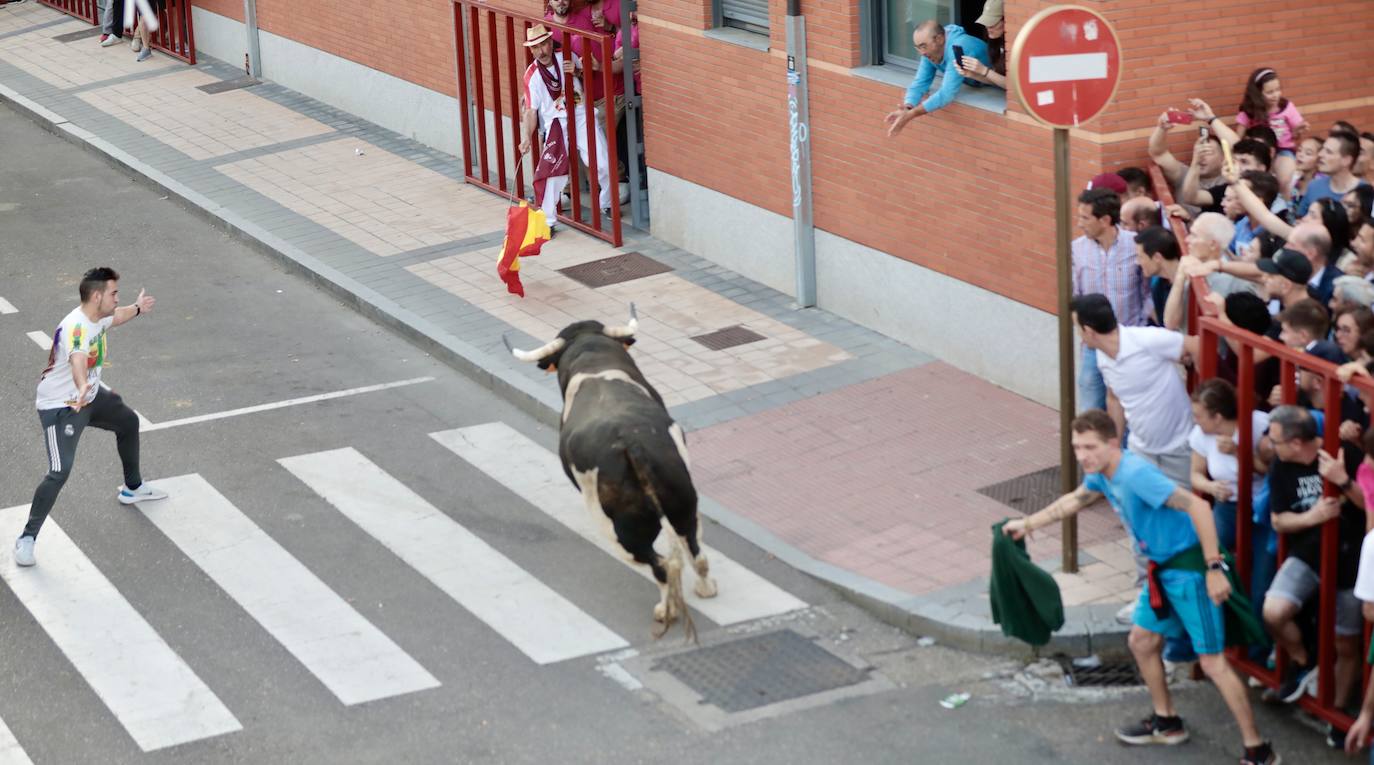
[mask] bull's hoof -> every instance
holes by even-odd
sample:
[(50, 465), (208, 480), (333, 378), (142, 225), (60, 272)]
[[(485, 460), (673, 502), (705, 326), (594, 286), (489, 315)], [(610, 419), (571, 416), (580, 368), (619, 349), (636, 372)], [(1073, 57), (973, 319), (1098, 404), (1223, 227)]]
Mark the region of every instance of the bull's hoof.
[(657, 603), (653, 609), (653, 617), (654, 621), (667, 625), (669, 618), (669, 611), (666, 603)]
[(704, 599), (713, 598), (718, 594), (718, 589), (715, 581), (708, 577), (706, 578), (698, 578), (695, 584), (694, 591), (697, 596)]
[(651, 629), (651, 635), (654, 640), (661, 639), (668, 631), (671, 625), (666, 622), (656, 622)]

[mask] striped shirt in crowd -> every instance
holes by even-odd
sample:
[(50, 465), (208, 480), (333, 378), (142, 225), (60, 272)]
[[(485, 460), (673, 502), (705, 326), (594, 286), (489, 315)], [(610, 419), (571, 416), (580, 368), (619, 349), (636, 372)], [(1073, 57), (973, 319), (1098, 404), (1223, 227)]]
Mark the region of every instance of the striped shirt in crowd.
[(1097, 241), (1082, 235), (1071, 243), (1073, 292), (1074, 296), (1096, 293), (1104, 294), (1112, 304), (1119, 326), (1148, 326), (1150, 311), (1149, 286), (1140, 269), (1135, 256), (1135, 233), (1118, 227), (1116, 241), (1109, 250), (1104, 250)]

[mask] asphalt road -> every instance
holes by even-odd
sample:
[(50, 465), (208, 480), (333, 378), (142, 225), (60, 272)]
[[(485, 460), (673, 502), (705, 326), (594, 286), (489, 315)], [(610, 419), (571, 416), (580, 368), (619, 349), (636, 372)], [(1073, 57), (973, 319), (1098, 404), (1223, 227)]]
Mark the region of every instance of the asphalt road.
[[(511, 488), (528, 478), (528, 461), (482, 469), (439, 445), (429, 434), (495, 423), (552, 450), (556, 434), (171, 201), (0, 107), (0, 296), (17, 310), (0, 314), (0, 510), (26, 506), (47, 464), (33, 403), (34, 384), (47, 356), (28, 334), (47, 335), (76, 302), (76, 280), (91, 265), (118, 268), (126, 302), (144, 287), (159, 300), (153, 313), (112, 331), (106, 381), (155, 426), (142, 436), (143, 473), (150, 480), (195, 476), (224, 500), (203, 524), (215, 530), (226, 515), (240, 515), (432, 679), (429, 687), (349, 704), (151, 519), (150, 512), (114, 502), (120, 472), (112, 436), (89, 430), (52, 519), (114, 590), (129, 608), (166, 648), (126, 641), (125, 624), (73, 630), (67, 606), (13, 587), (16, 577), (52, 576), (62, 556), (50, 526), (38, 540), (38, 568), (18, 572), (9, 562), (10, 535), (0, 545), (0, 763), (7, 762), (6, 731), (34, 763), (453, 762), (991, 763), (1234, 762), (1239, 739), (1211, 688), (1188, 685), (1178, 692), (1195, 739), (1170, 753), (1124, 749), (1111, 740), (1111, 727), (1148, 711), (1142, 689), (1105, 694), (1070, 690), (1025, 676), (1019, 663), (917, 644), (712, 523), (706, 542), (807, 607), (724, 627), (698, 612), (703, 650), (746, 636), (792, 630), (858, 667), (872, 667), (865, 683), (761, 707), (753, 714), (717, 715), (665, 678), (659, 660), (691, 651), (676, 631), (658, 642), (649, 637), (656, 588), (546, 514)], [(353, 450), (394, 484), (382, 505), (408, 493), (438, 510), (439, 530), (459, 526), (629, 645), (540, 664), (405, 559), (425, 541), (404, 512), (384, 515), (381, 533), (410, 534), (413, 544), (387, 545), (328, 501), (329, 486), (308, 485), (278, 460)], [(103, 676), (138, 690), (167, 680), (128, 675), (155, 648), (190, 668), (239, 728), (146, 752), (132, 734), (128, 702), (94, 690)], [(1263, 709), (1260, 719), (1290, 762), (1335, 762), (1314, 732), (1287, 710)], [(277, 402), (421, 378), (424, 382), (197, 422), (179, 421)], [(214, 559), (230, 580), (265, 569), (264, 559), (232, 552)], [(974, 694), (967, 706), (946, 711), (938, 700), (956, 690)], [(802, 677), (818, 665), (810, 654), (791, 667)], [(96, 659), (71, 656), (62, 645), (84, 645)], [(500, 586), (466, 596), (517, 597)], [(722, 599), (745, 583), (721, 577)], [(361, 474), (335, 471), (340, 487)]]

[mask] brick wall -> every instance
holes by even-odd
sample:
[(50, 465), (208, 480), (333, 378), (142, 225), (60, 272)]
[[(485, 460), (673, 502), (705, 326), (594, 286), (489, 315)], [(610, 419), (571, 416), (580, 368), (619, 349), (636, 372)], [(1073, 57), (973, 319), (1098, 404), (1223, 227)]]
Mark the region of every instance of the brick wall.
[[(1048, 311), (1053, 305), (1051, 133), (1031, 122), (1013, 96), (1005, 116), (957, 104), (917, 120), (895, 139), (885, 137), (881, 117), (901, 100), (901, 88), (855, 75), (862, 33), (857, 0), (803, 0), (811, 55), (811, 93), (815, 219), (820, 228)], [(1247, 74), (1260, 64), (1280, 71), (1286, 93), (1321, 131), (1340, 115), (1360, 125), (1374, 125), (1366, 72), (1374, 68), (1374, 1), (1332, 0), (1320, 5), (1294, 6), (1284, 0), (1079, 0), (1110, 18), (1125, 48), (1125, 75), (1112, 108), (1073, 136), (1074, 185), (1102, 169), (1144, 163), (1146, 138), (1158, 113), (1194, 94), (1208, 100), (1222, 115), (1233, 115)], [(648, 161), (651, 167), (784, 215), (790, 215), (784, 41), (785, 0), (771, 0), (770, 52), (760, 51), (702, 36), (711, 19), (711, 0), (643, 0), (640, 10)], [(259, 23), (265, 30), (446, 94), (455, 94), (451, 3), (447, 0), (257, 0)], [(1006, 0), (1010, 37), (1029, 17), (1054, 0)], [(241, 0), (193, 0), (200, 8), (241, 20)], [(539, 15), (542, 0), (501, 0), (499, 6)], [(1176, 131), (1174, 149), (1186, 156), (1190, 131)]]

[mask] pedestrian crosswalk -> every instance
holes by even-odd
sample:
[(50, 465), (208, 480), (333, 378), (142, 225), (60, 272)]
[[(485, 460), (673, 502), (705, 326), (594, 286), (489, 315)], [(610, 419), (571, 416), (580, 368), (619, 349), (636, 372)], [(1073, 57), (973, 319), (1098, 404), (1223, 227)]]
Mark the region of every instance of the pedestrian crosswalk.
[[(645, 619), (642, 631), (620, 633), (583, 609), (605, 613), (605, 603), (576, 603), (587, 594), (562, 579), (553, 588), (436, 505), (360, 450), (352, 447), (276, 458), (285, 480), (304, 487), (323, 512), (341, 515), (352, 545), (374, 545), (396, 570), (416, 572), (439, 590), (414, 593), (415, 599), (446, 597), (453, 613), (512, 646), (538, 666), (619, 650), (648, 635), (647, 616), (655, 594), (632, 578), (597, 583), (598, 592), (623, 592)], [(277, 539), (239, 507), (261, 507), (252, 500), (257, 487), (217, 486), (194, 472), (153, 482), (170, 494), (169, 499), (137, 505), (149, 523), (345, 707), (434, 689), (454, 667), (424, 666), (381, 629), (292, 553), (311, 540)], [(18, 569), (9, 554), (0, 552), (0, 578), (141, 750), (150, 751), (240, 731), (257, 718), (257, 709), (229, 709), (188, 663), (172, 649), (81, 548), (97, 549), (100, 538), (74, 540), (50, 517), (37, 545), (38, 567)], [(496, 423), (429, 434), (447, 449), (435, 455), (459, 468), (459, 458), (572, 531), (569, 544), (582, 546), (581, 538), (614, 553), (563, 474), (556, 455), (504, 424)], [(717, 599), (688, 601), (702, 615), (722, 627), (804, 608), (807, 604), (713, 549), (711, 569), (721, 588)], [(0, 720), (0, 765), (27, 764), (23, 726), (13, 729)], [(27, 517), (27, 506), (0, 510), (0, 540), (14, 540)], [(585, 558), (601, 560), (588, 546)]]

